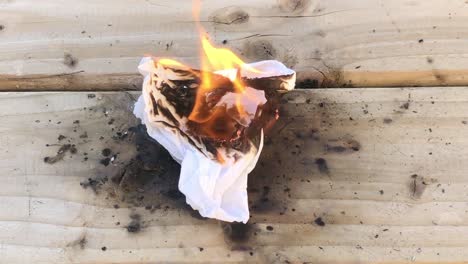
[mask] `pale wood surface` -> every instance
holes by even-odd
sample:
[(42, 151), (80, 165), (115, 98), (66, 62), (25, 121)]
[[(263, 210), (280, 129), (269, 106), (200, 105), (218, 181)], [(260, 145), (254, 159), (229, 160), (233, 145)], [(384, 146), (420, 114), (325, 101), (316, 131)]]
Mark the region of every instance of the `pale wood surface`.
[[(451, 263), (468, 261), (468, 161), (468, 88), (456, 88), (352, 89), (295, 91), (285, 97), (281, 118), (267, 141), (257, 168), (250, 176), (249, 187), (254, 190), (248, 196), (255, 206), (245, 239), (237, 242), (224, 234), (222, 225), (216, 221), (193, 218), (192, 211), (176, 202), (152, 211), (122, 203), (114, 194), (115, 189), (108, 182), (97, 194), (80, 186), (87, 178), (101, 175), (110, 176), (135, 153), (135, 147), (127, 141), (115, 141), (111, 137), (137, 123), (130, 110), (137, 93), (95, 93), (96, 97), (88, 99), (88, 93), (0, 93), (0, 224), (0, 263), (303, 263)], [(44, 157), (54, 155), (63, 143), (76, 144), (77, 154), (67, 152), (63, 160), (53, 164), (44, 164)], [(102, 149), (107, 147), (120, 153), (114, 164), (105, 167), (99, 163)], [(130, 234), (126, 228), (135, 212), (141, 215), (142, 231)], [(314, 223), (319, 216), (326, 226)], [(59, 134), (68, 137), (58, 143)], [(84, 152), (88, 153), (89, 160), (84, 161)], [(80, 137), (86, 132), (87, 138)]]
[[(249, 61), (264, 59), (278, 59), (298, 71), (300, 80), (307, 78), (322, 79), (322, 73), (327, 76), (326, 86), (361, 86), (468, 85), (468, 45), (465, 37), (468, 33), (468, 8), (464, 0), (390, 0), (278, 0), (234, 1), (205, 0), (202, 7), (201, 21), (217, 44), (231, 48)], [(149, 55), (173, 57), (198, 66), (198, 39), (191, 12), (191, 1), (143, 0), (139, 1), (121, 0), (82, 0), (78, 1), (62, 0), (0, 0), (0, 90), (60, 90), (131, 89), (139, 86), (141, 79), (136, 72), (136, 66), (142, 56)]]

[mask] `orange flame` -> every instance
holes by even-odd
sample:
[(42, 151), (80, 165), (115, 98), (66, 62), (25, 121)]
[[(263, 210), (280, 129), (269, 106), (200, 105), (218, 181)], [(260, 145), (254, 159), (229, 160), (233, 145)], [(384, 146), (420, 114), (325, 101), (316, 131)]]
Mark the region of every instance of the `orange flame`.
[(229, 139), (233, 136), (228, 134), (235, 128), (234, 124), (226, 124), (226, 115), (234, 115), (239, 117), (239, 119), (247, 115), (241, 101), (241, 96), (236, 97), (234, 105), (236, 109), (222, 109), (215, 107), (206, 112), (207, 94), (219, 88), (223, 88), (224, 83), (216, 78), (215, 79), (212, 72), (231, 69), (225, 75), (230, 79), (235, 93), (241, 94), (246, 97), (252, 96), (245, 92), (245, 86), (240, 77), (240, 71), (242, 69), (258, 73), (259, 71), (249, 66), (230, 50), (225, 48), (220, 48), (213, 46), (208, 39), (208, 35), (200, 24), (200, 0), (193, 0), (193, 14), (199, 34), (201, 43), (201, 70), (202, 70), (200, 87), (197, 93), (195, 104), (193, 109), (188, 119), (204, 125), (205, 133), (209, 136), (217, 138)]
[(158, 60), (158, 64), (159, 64), (167, 66), (184, 67), (188, 67), (179, 62), (178, 61), (166, 58), (163, 58)]
[[(212, 45), (209, 40), (206, 32), (200, 24), (200, 0), (193, 0), (193, 14), (199, 34), (201, 43), (201, 81), (200, 86), (197, 91), (195, 103), (191, 113), (188, 117), (190, 121), (200, 124), (198, 128), (200, 135), (223, 140), (231, 140), (239, 136), (238, 126), (239, 124), (238, 120), (248, 115), (241, 101), (242, 97), (254, 100), (253, 95), (246, 93), (246, 88), (240, 77), (240, 73), (241, 69), (247, 70), (251, 72), (260, 73), (257, 69), (249, 66), (230, 50), (226, 48), (219, 48)], [(224, 106), (224, 107), (209, 105), (209, 101), (212, 96), (215, 91), (221, 88), (231, 88), (231, 91), (242, 96), (235, 97), (234, 106)], [(171, 59), (159, 59), (157, 63), (161, 65), (189, 68), (181, 63)], [(223, 74), (231, 80), (226, 82), (226, 78), (222, 78), (218, 75), (212, 73), (216, 71), (229, 70)], [(225, 163), (222, 154), (218, 153), (217, 158), (221, 163)], [(234, 120), (236, 116), (238, 119)]]
[[(201, 40), (203, 52), (201, 58), (201, 66), (202, 72), (200, 90), (197, 94), (197, 96), (194, 108), (189, 118), (190, 120), (201, 123), (206, 122), (210, 119), (210, 117), (202, 114), (200, 110), (202, 109), (202, 105), (206, 103), (205, 100), (207, 93), (219, 87), (219, 85), (213, 77), (212, 72), (220, 70), (233, 69), (229, 77), (234, 87), (234, 91), (237, 93), (244, 93), (245, 87), (238, 75), (241, 67), (242, 67), (246, 64), (231, 51), (225, 48), (217, 48), (212, 45), (204, 35)], [(244, 115), (245, 113), (243, 107), (238, 99), (235, 105), (240, 115)]]

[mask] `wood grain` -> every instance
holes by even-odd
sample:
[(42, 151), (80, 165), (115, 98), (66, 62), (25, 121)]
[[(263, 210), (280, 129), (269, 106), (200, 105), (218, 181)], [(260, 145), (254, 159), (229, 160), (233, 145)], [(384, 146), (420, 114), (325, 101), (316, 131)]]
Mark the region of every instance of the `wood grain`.
[[(0, 93), (0, 185), (0, 254), (2, 263), (405, 263), (456, 263), (468, 261), (468, 216), (467, 171), (468, 143), (465, 137), (468, 131), (468, 88), (448, 88), (323, 89), (291, 92), (284, 98), (279, 121), (270, 133), (257, 168), (249, 177), (249, 195), (252, 217), (247, 226), (233, 226), (194, 217), (193, 211), (184, 205), (183, 201), (153, 200), (161, 205), (153, 210), (121, 201), (111, 180), (95, 191), (79, 186), (89, 178), (112, 176), (135, 155), (136, 149), (131, 140), (119, 140), (114, 137), (138, 123), (130, 112), (137, 93), (118, 92), (98, 93)], [(62, 144), (75, 144), (77, 153), (66, 152), (63, 159), (54, 164), (46, 164), (43, 157), (55, 155)], [(120, 154), (107, 168), (100, 163), (104, 147)], [(139, 214), (142, 228), (140, 232), (130, 233), (127, 228), (135, 214)], [(142, 190), (143, 202), (152, 195)], [(66, 137), (59, 141), (59, 135)]]
[[(400, 0), (390, 1), (368, 0), (345, 1), (337, 0), (319, 0), (237, 1), (234, 5), (225, 1), (207, 0), (202, 3), (201, 21), (215, 43), (232, 49), (248, 62), (263, 59), (276, 59), (297, 70), (299, 81), (316, 78), (317, 82), (307, 85), (368, 87), (375, 86), (405, 86), (468, 85), (468, 46), (464, 37), (467, 33), (468, 11), (465, 1), (453, 0)], [(140, 58), (145, 55), (172, 57), (197, 67), (199, 51), (198, 38), (191, 12), (191, 1), (148, 0), (144, 1), (114, 0), (93, 1), (83, 0), (74, 2), (71, 8), (66, 0), (44, 0), (39, 3), (32, 0), (1, 0), (0, 8), (0, 90), (109, 90), (132, 89), (140, 86), (141, 79), (135, 70)]]

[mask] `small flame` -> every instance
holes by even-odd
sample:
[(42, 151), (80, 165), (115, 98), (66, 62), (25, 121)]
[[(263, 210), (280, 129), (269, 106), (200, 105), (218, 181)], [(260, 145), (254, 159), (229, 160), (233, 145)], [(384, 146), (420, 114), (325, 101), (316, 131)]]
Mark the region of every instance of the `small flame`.
[(222, 164), (224, 164), (226, 162), (224, 158), (222, 153), (219, 151), (216, 152), (216, 157), (218, 161)]
[(166, 58), (161, 58), (163, 59), (158, 59), (158, 64), (164, 65), (165, 66), (182, 67), (188, 67), (175, 60)]
[[(245, 93), (245, 86), (239, 76), (239, 72), (241, 68), (246, 66), (246, 64), (230, 50), (225, 48), (216, 48), (210, 43), (206, 36), (202, 36), (201, 42), (203, 51), (201, 58), (201, 66), (202, 72), (200, 90), (197, 94), (197, 97), (195, 105), (189, 119), (195, 122), (203, 123), (208, 121), (211, 118), (201, 111), (206, 99), (206, 94), (214, 89), (219, 88), (220, 84), (213, 77), (212, 72), (223, 70), (232, 69), (228, 77), (232, 82), (235, 93)], [(235, 105), (240, 116), (245, 115), (245, 112), (239, 99)]]
[[(240, 76), (241, 69), (256, 73), (260, 73), (260, 71), (248, 65), (230, 50), (226, 48), (219, 48), (214, 46), (208, 39), (208, 35), (199, 22), (200, 7), (201, 5), (200, 0), (193, 0), (193, 13), (199, 33), (201, 44), (201, 80), (200, 85), (197, 91), (195, 103), (191, 113), (188, 117), (190, 121), (200, 124), (197, 129), (200, 135), (223, 140), (232, 140), (239, 137), (239, 126), (246, 126), (249, 122), (241, 121), (249, 118), (249, 115), (243, 105), (246, 101), (254, 103), (262, 101), (254, 95), (246, 92), (246, 87)], [(219, 97), (226, 94), (226, 89), (235, 94), (233, 102), (229, 105), (225, 105), (210, 104), (210, 100), (219, 102)], [(183, 67), (188, 69), (190, 68), (177, 61), (165, 58), (163, 59), (158, 59), (157, 64), (162, 66)], [(222, 154), (218, 152), (216, 157), (219, 162), (224, 163), (224, 159)], [(212, 73), (218, 71), (223, 75), (228, 78), (230, 82), (216, 74)], [(217, 92), (216, 90), (224, 87), (224, 92)]]
[[(235, 124), (228, 124), (227, 116), (235, 117), (240, 120), (248, 116), (242, 102), (242, 97), (246, 97), (254, 101), (253, 95), (246, 93), (245, 85), (240, 77), (241, 68), (252, 72), (259, 73), (259, 71), (248, 65), (229, 49), (215, 47), (209, 40), (208, 35), (199, 22), (201, 17), (199, 17), (201, 4), (200, 0), (193, 0), (193, 16), (195, 20), (201, 41), (201, 83), (196, 98), (194, 108), (189, 116), (189, 120), (202, 124), (206, 134), (211, 137), (226, 139), (232, 139), (233, 135), (228, 133), (235, 131)], [(216, 89), (223, 88), (224, 83), (215, 77), (212, 73), (217, 71), (223, 71), (223, 75), (229, 78), (234, 89), (234, 93), (241, 96), (235, 96), (234, 109), (226, 109), (229, 107), (215, 107), (207, 111), (206, 107), (208, 95)]]

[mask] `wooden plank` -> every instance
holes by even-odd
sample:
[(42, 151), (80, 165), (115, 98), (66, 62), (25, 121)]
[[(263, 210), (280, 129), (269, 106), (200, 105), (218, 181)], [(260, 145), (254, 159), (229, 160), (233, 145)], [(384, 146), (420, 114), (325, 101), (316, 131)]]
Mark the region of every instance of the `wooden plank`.
[[(465, 2), (457, 0), (397, 0), (393, 1), (359, 0), (354, 1), (324, 0), (236, 1), (235, 6), (225, 1), (207, 0), (202, 3), (201, 21), (216, 44), (230, 48), (249, 61), (264, 59), (278, 59), (298, 72), (299, 81), (314, 79), (325, 86), (405, 86), (468, 85), (468, 46), (463, 36), (467, 34), (468, 12)], [(44, 0), (39, 4), (32, 0), (0, 1), (0, 90), (109, 90), (132, 89), (140, 86), (141, 78), (136, 72), (136, 66), (143, 55), (174, 57), (194, 66), (198, 65), (198, 39), (191, 12), (191, 1), (175, 1), (153, 0), (135, 2), (127, 0), (76, 1), (71, 9), (65, 0)], [(303, 85), (317, 85), (310, 82)]]
[[(137, 122), (130, 112), (137, 92), (69, 93), (0, 93), (0, 100), (0, 199), (0, 255), (6, 263), (323, 263), (455, 263), (468, 261), (468, 212), (467, 175), (468, 142), (465, 137), (468, 131), (468, 88), (437, 88), (324, 89), (294, 91), (285, 96), (281, 110), (281, 118), (269, 135), (259, 163), (249, 178), (249, 194), (252, 218), (246, 226), (233, 226), (198, 218), (179, 196), (169, 195), (177, 185), (177, 177), (157, 179), (157, 191), (137, 190), (136, 204), (119, 193), (122, 187), (111, 180), (136, 154), (134, 129), (129, 131)], [(63, 144), (75, 144), (76, 152), (67, 151), (62, 159), (53, 164), (44, 163), (44, 157), (54, 156)], [(106, 148), (119, 155), (108, 167), (102, 164), (102, 151)], [(100, 181), (105, 177), (110, 180), (97, 185), (96, 192), (79, 184), (89, 182), (88, 177)], [(138, 232), (128, 232), (127, 227), (137, 220), (142, 229)]]

